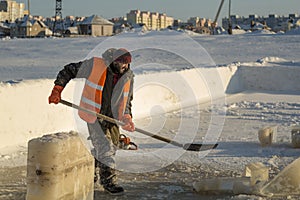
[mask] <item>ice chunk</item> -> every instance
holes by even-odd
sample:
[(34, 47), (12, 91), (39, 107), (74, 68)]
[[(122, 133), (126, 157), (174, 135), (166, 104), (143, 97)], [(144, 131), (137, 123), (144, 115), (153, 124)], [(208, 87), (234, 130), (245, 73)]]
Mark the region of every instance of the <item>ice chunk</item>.
[(36, 138), (29, 141), (28, 146), (27, 173), (27, 193), (26, 200), (56, 200), (60, 199), (69, 200), (92, 200), (94, 192), (94, 159), (93, 157), (82, 142), (77, 133), (73, 132), (61, 133), (46, 135), (40, 138)]
[(291, 132), (292, 144), (293, 147), (296, 148), (300, 148), (300, 127), (294, 127)]
[(269, 178), (269, 171), (268, 167), (266, 167), (263, 163), (259, 162), (254, 162), (256, 163), (251, 163), (245, 166), (244, 174), (242, 174), (246, 177), (250, 177), (250, 181), (252, 186), (253, 186), (259, 183), (260, 182), (267, 182)]
[(300, 168), (300, 158), (298, 158), (286, 167), (276, 176), (267, 184), (262, 188), (262, 192), (266, 194), (270, 194), (271, 193), (275, 196), (299, 195), (300, 195), (300, 172), (299, 174)]
[(250, 178), (248, 177), (231, 177), (227, 178), (221, 177), (216, 177), (218, 178), (208, 179), (204, 179), (193, 183), (193, 187), (194, 191), (195, 191), (202, 194), (246, 194), (251, 193)]
[(260, 142), (261, 146), (265, 147), (266, 146), (270, 146), (272, 143), (274, 138), (275, 141), (277, 134), (277, 126), (273, 126), (271, 127), (267, 127), (263, 128), (258, 131), (258, 138)]

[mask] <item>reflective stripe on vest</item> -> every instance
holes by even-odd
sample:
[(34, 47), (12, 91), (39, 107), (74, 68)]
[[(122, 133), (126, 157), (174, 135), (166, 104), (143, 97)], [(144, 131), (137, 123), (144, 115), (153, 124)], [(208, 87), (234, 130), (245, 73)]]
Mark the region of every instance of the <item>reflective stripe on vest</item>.
[[(86, 81), (83, 91), (80, 103), (80, 106), (89, 110), (93, 111), (97, 113), (100, 113), (102, 101), (102, 93), (103, 91), (106, 78), (107, 71), (107, 67), (105, 64), (103, 59), (95, 57), (93, 60), (92, 72)], [(119, 120), (122, 120), (121, 119), (124, 114), (126, 107), (127, 104), (130, 87), (130, 80), (128, 80), (125, 84), (123, 90), (123, 97), (120, 101), (118, 112)], [(83, 111), (80, 110), (78, 111), (80, 118), (89, 123), (94, 123), (97, 119), (96, 115), (89, 114)]]
[(120, 103), (118, 113), (119, 120), (122, 120), (122, 118), (124, 114), (128, 100), (129, 93), (130, 87), (130, 80), (128, 80), (125, 84), (123, 90), (123, 98)]
[[(104, 86), (106, 78), (107, 68), (103, 59), (95, 57), (94, 57), (92, 61), (92, 69), (91, 73), (85, 83), (80, 103), (80, 106), (89, 110), (99, 113), (101, 109), (102, 95), (102, 93)], [(97, 118), (95, 115), (89, 114), (83, 111), (79, 110), (79, 114), (80, 118), (89, 123), (93, 123), (95, 122)]]

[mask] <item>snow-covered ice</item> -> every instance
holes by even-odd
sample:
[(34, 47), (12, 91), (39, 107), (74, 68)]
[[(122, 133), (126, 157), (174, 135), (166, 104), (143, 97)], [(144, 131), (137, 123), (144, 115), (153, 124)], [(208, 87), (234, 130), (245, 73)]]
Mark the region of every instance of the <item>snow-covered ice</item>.
[[(291, 147), (291, 126), (299, 125), (300, 109), (300, 61), (299, 54), (300, 34), (296, 31), (289, 34), (269, 34), (259, 33), (234, 35), (206, 36), (193, 35), (189, 37), (170, 31), (163, 32), (129, 33), (121, 35), (117, 41), (125, 41), (124, 45), (130, 42), (134, 50), (132, 68), (136, 75), (133, 111), (136, 126), (183, 143), (217, 140), (219, 144), (216, 150), (201, 152), (187, 152), (138, 133), (126, 133), (139, 147), (138, 151), (119, 151), (117, 158), (120, 171), (119, 180), (128, 192), (123, 198), (132, 199), (163, 199), (175, 197), (182, 199), (258, 199), (262, 197), (242, 195), (235, 196), (205, 197), (195, 194), (192, 190), (192, 182), (204, 178), (241, 176), (245, 165), (251, 162), (261, 162), (269, 167), (271, 178), (299, 156), (300, 150)], [(0, 136), (0, 198), (9, 199), (24, 199), (26, 191), (26, 167), (27, 143), (29, 139), (51, 133), (75, 130), (80, 131), (84, 139), (86, 132), (84, 125), (76, 116), (76, 111), (62, 105), (49, 105), (47, 101), (53, 85), (54, 78), (63, 65), (81, 60), (100, 52), (111, 44), (116, 45), (114, 40), (104, 37), (96, 38), (88, 37), (86, 38), (61, 38), (15, 39), (0, 41), (1, 52), (0, 57), (0, 119), (1, 123)], [(261, 148), (257, 136), (258, 130), (267, 126), (277, 126), (276, 142), (270, 147)], [(79, 79), (70, 82), (63, 92), (63, 98), (78, 104), (83, 80)], [(147, 46), (143, 49), (131, 42), (140, 40)], [(195, 46), (191, 47), (180, 45), (179, 39)], [(106, 196), (100, 191), (96, 191), (95, 197), (101, 198)]]

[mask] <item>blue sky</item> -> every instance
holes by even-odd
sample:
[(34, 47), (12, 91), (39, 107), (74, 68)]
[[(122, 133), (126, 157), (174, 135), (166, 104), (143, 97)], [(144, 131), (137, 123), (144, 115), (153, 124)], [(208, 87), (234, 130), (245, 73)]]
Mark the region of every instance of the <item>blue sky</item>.
[[(145, 10), (153, 12), (165, 13), (169, 16), (185, 21), (190, 17), (196, 16), (214, 19), (221, 0), (62, 0), (63, 9), (62, 10), (63, 18), (67, 15), (82, 16), (89, 16), (93, 14), (96, 14), (109, 19), (113, 17), (125, 16), (129, 11), (134, 9)], [(262, 16), (266, 16), (269, 14), (287, 15), (291, 13), (295, 13), (300, 14), (300, 9), (299, 0), (232, 0), (232, 14), (236, 14), (242, 16), (247, 16), (250, 14), (256, 14)], [(32, 15), (41, 15), (46, 17), (55, 15), (55, 0), (30, 0), (30, 9)], [(228, 0), (225, 0), (224, 6), (220, 15), (220, 18), (224, 17), (228, 15)], [(26, 7), (28, 0), (17, 0), (15, 1), (25, 3)]]

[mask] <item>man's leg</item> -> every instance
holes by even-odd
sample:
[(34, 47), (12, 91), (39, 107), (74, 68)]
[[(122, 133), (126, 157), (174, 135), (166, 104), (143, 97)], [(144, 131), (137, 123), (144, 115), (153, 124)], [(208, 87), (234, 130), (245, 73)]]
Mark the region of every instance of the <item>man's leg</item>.
[(119, 130), (117, 126), (110, 127), (110, 128), (103, 127), (97, 122), (93, 124), (88, 124), (88, 127), (93, 146), (94, 146), (95, 150), (94, 156), (96, 160), (95, 161), (95, 166), (98, 166), (100, 169), (99, 173), (100, 177), (100, 184), (103, 185), (104, 189), (109, 192), (113, 194), (117, 194), (122, 192), (125, 190), (121, 187), (116, 185), (115, 161), (115, 156), (118, 143), (119, 134)]

